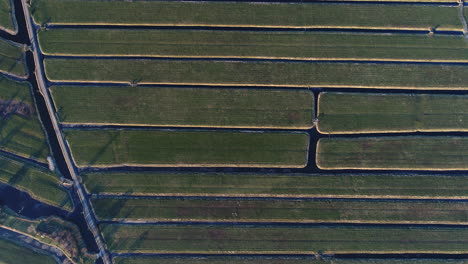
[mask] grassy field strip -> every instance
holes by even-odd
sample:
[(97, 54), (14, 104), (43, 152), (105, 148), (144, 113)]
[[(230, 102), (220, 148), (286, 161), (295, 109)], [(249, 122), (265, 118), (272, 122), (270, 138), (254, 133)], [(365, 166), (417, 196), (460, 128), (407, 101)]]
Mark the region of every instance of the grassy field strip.
[(16, 34), (17, 30), (16, 20), (15, 19), (13, 15), (14, 11), (13, 10), (13, 4), (11, 0), (0, 0), (0, 30), (6, 31), (8, 33), (12, 34)]
[(19, 262), (22, 263), (50, 264), (55, 264), (56, 262), (52, 257), (36, 252), (36, 251), (24, 246), (20, 246), (13, 242), (0, 238), (0, 262), (3, 264), (14, 264)]
[(0, 106), (4, 107), (5, 109), (0, 116), (0, 149), (27, 158), (46, 163), (47, 156), (49, 155), (49, 148), (45, 134), (38, 116), (32, 95), (32, 88), (28, 82), (17, 82), (4, 76), (0, 75)]
[(208, 127), (307, 129), (313, 127), (314, 109), (314, 94), (310, 91), (291, 90), (239, 89), (187, 88), (112, 87), (66, 86), (53, 86), (51, 89), (55, 105), (61, 122), (67, 124), (103, 124), (149, 126)]
[(32, 14), (36, 23), (41, 24), (64, 25), (131, 25), (154, 26), (208, 26), (231, 27), (264, 27), (287, 28), (364, 28), (417, 29), (427, 30), (436, 26), (441, 30), (464, 30), (457, 15), (458, 10), (456, 6), (392, 5), (361, 4), (357, 5), (348, 5), (328, 3), (260, 3), (238, 2), (195, 2), (161, 1), (116, 2), (88, 1), (35, 0), (31, 8)]
[(268, 62), (212, 61), (160, 60), (93, 59), (53, 59), (47, 58), (45, 62), (46, 75), (51, 82), (88, 82), (150, 84), (247, 86), (313, 87), (390, 88), (419, 89), (468, 89), (468, 67), (463, 65), (402, 64), (348, 63)]
[(319, 121), (317, 127), (320, 133), (331, 134), (374, 133), (401, 132), (411, 132), (422, 131), (431, 132), (454, 131), (468, 131), (468, 96), (460, 95), (399, 94), (377, 94), (355, 93), (322, 93), (319, 95), (318, 114)]
[(0, 38), (0, 73), (2, 73), (15, 76), (19, 78), (26, 78), (27, 74), (27, 69), (25, 65), (25, 60), (23, 51), (23, 47), (18, 44)]
[(156, 263), (161, 264), (180, 264), (184, 263), (197, 264), (323, 264), (328, 262), (323, 262), (311, 257), (306, 258), (277, 256), (269, 257), (262, 256), (256, 257), (222, 257), (218, 256), (200, 257), (178, 257), (174, 256), (166, 257), (141, 257), (137, 256), (127, 257), (122, 257), (118, 256), (113, 258), (114, 264), (152, 264)]
[(296, 223), (362, 223), (385, 224), (433, 224), (468, 225), (468, 202), (416, 201), (351, 201), (329, 200), (282, 200), (208, 199), (204, 198), (194, 199), (175, 198), (147, 199), (98, 198), (91, 200), (98, 219), (102, 221), (137, 222), (141, 223), (154, 222), (182, 222), (186, 221), (207, 222), (262, 222), (269, 223), (273, 222)]
[(323, 138), (318, 141), (316, 161), (319, 168), (324, 169), (375, 169), (412, 170), (464, 170), (468, 169), (468, 139), (463, 137), (408, 136), (406, 137), (377, 137), (339, 138)]
[(468, 198), (468, 176), (458, 175), (426, 175), (398, 174), (326, 174), (278, 174), (268, 173), (264, 174), (244, 173), (220, 173), (198, 172), (189, 173), (151, 172), (144, 173), (140, 172), (108, 172), (106, 173), (82, 173), (81, 176), (88, 193), (95, 194), (108, 194), (178, 196), (222, 196), (293, 197), (333, 197), (354, 198), (365, 197), (431, 199), (431, 198), (464, 199)]
[(199, 167), (270, 167), (301, 168), (307, 165), (309, 141), (309, 135), (305, 133), (273, 132), (269, 133), (241, 132), (178, 131), (163, 130), (157, 131), (123, 130), (67, 130), (65, 134), (75, 161), (78, 166), (108, 167), (123, 166)]
[(133, 256), (131, 257), (117, 256), (113, 258), (114, 264), (152, 264), (156, 263), (161, 264), (183, 264), (187, 263), (194, 264), (411, 264), (465, 264), (465, 260), (445, 259), (407, 259), (403, 258), (399, 259), (369, 259), (363, 258), (349, 259), (327, 258), (326, 260), (322, 259), (317, 259), (313, 257), (293, 257), (271, 256), (232, 256), (228, 257), (216, 256), (192, 257), (170, 256), (166, 257), (162, 256)]
[(438, 36), (398, 34), (387, 35), (381, 34), (294, 32), (269, 32), (198, 30), (158, 30), (120, 29), (52, 29), (38, 33), (42, 53), (49, 55), (72, 56), (126, 56), (161, 57), (218, 58), (238, 58), (312, 60), (348, 60), (409, 61), (468, 62), (468, 45), (463, 36)]
[(72, 210), (73, 206), (67, 190), (61, 186), (61, 183), (57, 175), (33, 165), (22, 162), (0, 155), (0, 182), (7, 184), (15, 188), (23, 191), (27, 193), (33, 198), (50, 205), (62, 208), (66, 210)]
[(468, 230), (461, 228), (450, 228), (390, 227), (350, 227), (328, 226), (324, 227), (316, 226), (306, 227), (242, 226), (211, 226), (207, 225), (193, 226), (188, 225), (180, 226), (148, 225), (101, 224), (100, 227), (110, 251), (121, 253), (130, 252), (141, 253), (213, 253), (240, 254), (244, 253), (259, 254), (278, 253), (313, 254), (320, 251), (326, 254), (345, 252), (350, 253), (452, 253), (459, 254), (467, 251), (467, 242)]

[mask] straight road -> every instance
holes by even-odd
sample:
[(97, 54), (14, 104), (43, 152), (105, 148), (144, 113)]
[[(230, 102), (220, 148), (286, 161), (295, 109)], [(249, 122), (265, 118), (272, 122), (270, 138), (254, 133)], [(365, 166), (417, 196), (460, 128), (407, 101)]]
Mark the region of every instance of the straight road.
[(44, 73), (42, 69), (39, 53), (38, 43), (34, 25), (28, 7), (27, 0), (21, 0), (22, 6), (24, 12), (28, 33), (31, 43), (31, 50), (34, 54), (35, 72), (36, 79), (40, 92), (44, 98), (49, 115), (64, 158), (69, 172), (73, 180), (73, 182), (80, 200), (83, 207), (83, 213), (89, 229), (90, 229), (93, 234), (99, 249), (99, 254), (102, 258), (104, 264), (113, 264), (107, 252), (105, 244), (96, 223), (95, 217), (88, 199), (78, 177), (70, 154), (65, 144), (65, 140), (60, 129), (53, 107), (44, 78)]

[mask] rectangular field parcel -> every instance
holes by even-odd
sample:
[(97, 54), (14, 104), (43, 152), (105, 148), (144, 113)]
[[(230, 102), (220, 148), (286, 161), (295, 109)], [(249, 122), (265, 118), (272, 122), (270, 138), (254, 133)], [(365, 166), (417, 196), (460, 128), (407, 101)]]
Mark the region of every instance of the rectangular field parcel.
[(355, 63), (275, 62), (212, 61), (161, 60), (96, 59), (55, 59), (47, 58), (45, 62), (45, 70), (50, 81), (143, 83), (164, 84), (193, 84), (261, 86), (270, 86), (331, 87), (395, 88), (412, 89), (468, 89), (468, 67), (461, 65), (445, 65), (374, 63)]
[(345, 60), (406, 60), (433, 61), (468, 61), (468, 45), (463, 36), (392, 34), (334, 33), (303, 32), (241, 31), (197, 30), (144, 30), (132, 29), (128, 30), (120, 29), (70, 29), (53, 29), (39, 32), (39, 39), (42, 51), (48, 55), (127, 56), (165, 57), (252, 58), (272, 58)]
[(0, 38), (0, 72), (6, 73), (20, 77), (24, 77), (27, 75), (26, 68), (24, 61), (24, 57), (22, 47), (15, 43)]
[(70, 146), (75, 162), (80, 166), (122, 166), (126, 165), (178, 167), (182, 166), (221, 167), (305, 167), (307, 163), (309, 137), (308, 133), (290, 133), (278, 132), (264, 133), (242, 132), (177, 131), (163, 130), (159, 131), (137, 130), (69, 130), (64, 132)]
[(314, 97), (311, 91), (287, 90), (247, 89), (184, 88), (142, 87), (100, 87), (78, 86), (52, 86), (52, 94), (61, 121), (65, 123), (84, 123), (145, 125), (195, 127), (243, 127), (304, 129), (313, 127)]
[(440, 201), (435, 202), (431, 201), (389, 201), (369, 200), (365, 201), (351, 200), (289, 200), (279, 199), (275, 200), (267, 199), (263, 200), (233, 199), (209, 199), (205, 197), (195, 198), (161, 198), (151, 199), (145, 198), (141, 199), (103, 198), (92, 199), (92, 203), (99, 220), (108, 221), (114, 220), (119, 221), (195, 221), (264, 222), (315, 223), (326, 222), (349, 223), (414, 223), (426, 224), (430, 223), (463, 224), (468, 224), (468, 203), (464, 202)]
[(327, 258), (326, 260), (309, 257), (302, 258), (298, 257), (284, 257), (280, 256), (270, 257), (259, 257), (255, 256), (249, 257), (226, 256), (222, 257), (218, 256), (194, 257), (165, 257), (156, 256), (152, 257), (146, 256), (138, 257), (134, 256), (130, 257), (123, 257), (119, 256), (113, 258), (114, 264), (152, 264), (156, 263), (161, 264), (184, 264), (188, 263), (193, 264), (465, 264), (464, 260), (432, 259), (406, 259), (402, 258), (386, 259), (371, 259), (367, 258), (357, 259), (347, 259)]
[(443, 30), (463, 30), (456, 6), (414, 5), (343, 4), (329, 3), (259, 3), (237, 2), (220, 2), (208, 1), (204, 2), (160, 1), (137, 1), (133, 2), (121, 1), (87, 1), (71, 0), (67, 1), (59, 0), (34, 0), (31, 8), (34, 19), (38, 24), (104, 24), (137, 25), (182, 26), (211, 26), (244, 27), (321, 28), (382, 28), (405, 29), (419, 29), (428, 30), (433, 27)]
[[(161, 264), (184, 264), (188, 263), (193, 264), (328, 264), (324, 261), (319, 261), (312, 257), (277, 256), (272, 257), (268, 256), (254, 256), (250, 257), (246, 256), (216, 256), (194, 257), (179, 257), (169, 256), (171, 257), (159, 256), (154, 257), (144, 256), (120, 257), (118, 256), (113, 258), (114, 264), (152, 264), (156, 263)], [(460, 264), (458, 263), (448, 263), (451, 264)], [(387, 264), (386, 262), (381, 264)]]
[(400, 252), (466, 252), (468, 248), (467, 241), (468, 231), (463, 228), (391, 227), (355, 227), (317, 226), (309, 227), (235, 226), (203, 226), (138, 225), (100, 224), (101, 230), (108, 245), (109, 250), (116, 252), (205, 252), (218, 253), (247, 252), (264, 253), (273, 251), (277, 253), (288, 252), (300, 253), (327, 252)]
[(25, 157), (45, 162), (49, 152), (49, 147), (37, 113), (35, 105), (32, 96), (31, 85), (27, 82), (17, 82), (0, 75), (0, 104), (4, 109), (2, 115), (0, 115), (0, 149)]
[(16, 28), (15, 19), (13, 16), (13, 10), (12, 1), (10, 0), (0, 0), (0, 30), (4, 30), (10, 33), (12, 33), (16, 32)]
[(282, 174), (260, 173), (219, 173), (197, 172), (178, 173), (162, 172), (107, 172), (105, 173), (85, 173), (81, 174), (84, 183), (89, 193), (96, 194), (102, 193), (147, 195), (224, 196), (301, 197), (364, 197), (369, 196), (376, 197), (393, 197), (397, 198), (412, 197), (430, 198), (445, 197), (451, 198), (461, 197), (468, 198), (468, 176), (458, 175), (427, 175), (397, 174)]
[(421, 170), (464, 170), (468, 169), (468, 138), (461, 137), (439, 136), (408, 136), (406, 137), (371, 137), (349, 138), (323, 138), (319, 140), (317, 147), (317, 165), (322, 169), (391, 169), (402, 170), (406, 169)]
[(462, 95), (440, 95), (418, 94), (377, 94), (355, 93), (321, 93), (319, 96), (318, 119), (318, 130), (323, 133), (331, 134), (336, 133), (406, 132), (423, 131), (464, 131), (468, 130), (468, 96)]
[(72, 205), (67, 191), (62, 187), (58, 176), (46, 170), (27, 163), (16, 160), (0, 154), (0, 182), (4, 183), (28, 193), (33, 198), (45, 203), (55, 206), (64, 208), (68, 210), (72, 209)]

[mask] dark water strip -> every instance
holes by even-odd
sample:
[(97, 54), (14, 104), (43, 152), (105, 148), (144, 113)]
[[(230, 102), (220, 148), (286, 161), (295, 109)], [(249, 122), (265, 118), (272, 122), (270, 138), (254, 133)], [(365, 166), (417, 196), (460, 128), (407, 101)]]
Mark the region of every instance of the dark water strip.
[(356, 202), (367, 202), (371, 203), (380, 202), (393, 202), (398, 203), (402, 202), (413, 203), (432, 203), (436, 202), (451, 203), (468, 203), (468, 198), (464, 199), (456, 199), (444, 198), (440, 199), (436, 198), (431, 199), (411, 198), (376, 198), (370, 197), (360, 198), (346, 197), (348, 198), (330, 197), (265, 197), (257, 196), (259, 197), (221, 196), (216, 196), (216, 193), (211, 196), (191, 196), (169, 195), (160, 195), (156, 196), (152, 195), (139, 195), (125, 194), (121, 195), (115, 194), (96, 194), (91, 196), (96, 199), (136, 199), (159, 200), (195, 200), (218, 201), (273, 201), (277, 200), (298, 201), (328, 201), (347, 202), (351, 201)]
[(32, 159), (21, 156), (14, 153), (13, 153), (3, 150), (0, 149), (0, 156), (6, 156), (4, 157), (15, 159), (25, 163), (33, 164), (40, 167), (44, 169), (48, 169), (49, 168), (47, 163), (45, 163)]
[(346, 228), (367, 229), (371, 228), (386, 229), (393, 229), (397, 228), (404, 229), (410, 229), (415, 228), (425, 230), (432, 230), (440, 228), (455, 229), (464, 230), (468, 228), (468, 224), (427, 224), (405, 223), (338, 223), (323, 221), (325, 222), (313, 223), (275, 222), (219, 222), (215, 221), (209, 222), (185, 221), (175, 222), (171, 221), (151, 222), (132, 222), (106, 221), (100, 221), (99, 224), (109, 224), (127, 226), (154, 226), (155, 228), (160, 227), (182, 227), (186, 226), (209, 227), (221, 227), (262, 228), (334, 228), (332, 227), (340, 228)]
[[(230, 31), (242, 31), (265, 32), (322, 32), (345, 33), (365, 33), (388, 34), (409, 34), (426, 35), (430, 33), (430, 30), (414, 29), (409, 30), (391, 29), (373, 29), (351, 28), (312, 28), (308, 27), (298, 28), (266, 27), (251, 27), (229, 26), (150, 26), (128, 25), (65, 25), (53, 24), (45, 26), (48, 29), (127, 29), (136, 29), (143, 30), (141, 29), (174, 30), (207, 30)], [(433, 34), (440, 35), (450, 35), (463, 36), (463, 29), (458, 30), (435, 30)]]
[(241, 58), (231, 57), (219, 58), (199, 57), (195, 58), (187, 57), (173, 57), (169, 56), (165, 57), (123, 56), (98, 56), (100, 55), (92, 56), (70, 55), (62, 56), (64, 55), (44, 55), (43, 57), (47, 59), (65, 59), (72, 60), (76, 59), (99, 60), (142, 60), (165, 61), (198, 61), (221, 62), (275, 62), (298, 63), (323, 64), (373, 64), (380, 65), (378, 64), (399, 65), (436, 65), (459, 66), (468, 66), (468, 62), (444, 61), (402, 61), (394, 60), (396, 61), (374, 60), (348, 60), (344, 59), (340, 60), (318, 59), (309, 60), (307, 59), (290, 59), (268, 58)]

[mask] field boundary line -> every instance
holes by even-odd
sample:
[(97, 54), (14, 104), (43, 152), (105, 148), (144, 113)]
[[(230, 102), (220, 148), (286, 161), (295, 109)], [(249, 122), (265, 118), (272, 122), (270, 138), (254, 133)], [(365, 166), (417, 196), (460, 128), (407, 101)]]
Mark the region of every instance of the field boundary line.
[(320, 57), (308, 57), (268, 56), (233, 56), (211, 55), (207, 56), (203, 55), (163, 55), (153, 54), (149, 55), (135, 54), (112, 54), (92, 53), (88, 54), (68, 53), (43, 53), (45, 54), (44, 58), (49, 59), (111, 59), (115, 58), (117, 60), (127, 59), (142, 60), (169, 60), (173, 59), (175, 60), (192, 59), (196, 61), (211, 60), (229, 61), (236, 60), (242, 61), (245, 60), (257, 60), (287, 62), (291, 61), (296, 62), (341, 63), (373, 63), (386, 62), (390, 63), (427, 64), (468, 64), (468, 59), (457, 60), (441, 59), (426, 60), (422, 59), (402, 59), (380, 58), (330, 57), (332, 58)]
[(119, 250), (117, 251), (112, 251), (113, 254), (181, 254), (193, 254), (222, 255), (324, 255), (347, 254), (370, 254), (377, 255), (400, 254), (453, 254), (462, 255), (468, 254), (468, 251), (401, 251), (331, 251), (327, 250), (320, 253), (313, 251), (243, 251), (239, 250), (225, 251), (213, 250), (215, 251), (181, 251), (159, 250)]
[(303, 198), (310, 199), (345, 199), (368, 200), (384, 200), (388, 199), (395, 200), (403, 200), (401, 201), (412, 200), (453, 200), (468, 201), (468, 196), (426, 196), (394, 195), (309, 195), (279, 194), (278, 195), (272, 194), (221, 194), (199, 193), (142, 193), (136, 192), (131, 194), (118, 192), (113, 193), (111, 192), (105, 192), (93, 193), (88, 191), (93, 198), (100, 199), (109, 199), (113, 198), (120, 199), (125, 199), (126, 197), (143, 198), (150, 198), (154, 197), (161, 198), (173, 198), (177, 197), (184, 198), (202, 198), (206, 197), (213, 198), (248, 198), (264, 198), (293, 199), (297, 198), (299, 199)]
[[(141, 82), (137, 84), (144, 85), (165, 85), (172, 86), (176, 85), (185, 86), (209, 86), (240, 87), (256, 87), (260, 89), (264, 87), (302, 88), (334, 88), (339, 89), (343, 88), (358, 89), (390, 89), (413, 90), (468, 90), (468, 85), (465, 87), (449, 87), (445, 86), (441, 87), (409, 86), (376, 86), (354, 85), (340, 85), (318, 84), (300, 84), (296, 85), (280, 84), (257, 84), (235, 83), (189, 83), (167, 82)], [(131, 81), (103, 81), (81, 80), (55, 80), (51, 78), (50, 83), (55, 86), (75, 84), (85, 85), (84, 84), (90, 85), (97, 84), (124, 84), (131, 85)]]

